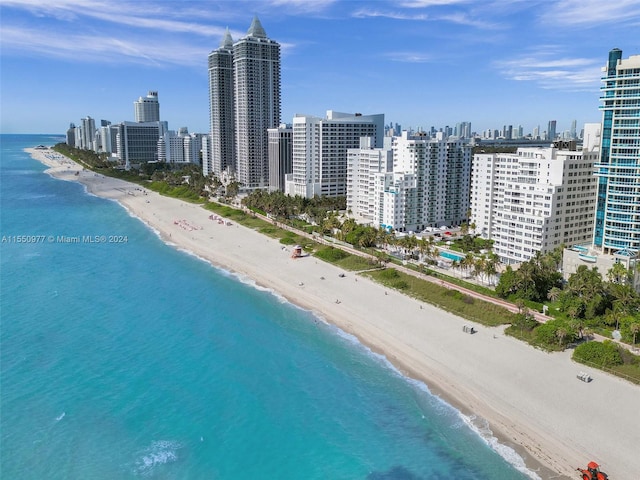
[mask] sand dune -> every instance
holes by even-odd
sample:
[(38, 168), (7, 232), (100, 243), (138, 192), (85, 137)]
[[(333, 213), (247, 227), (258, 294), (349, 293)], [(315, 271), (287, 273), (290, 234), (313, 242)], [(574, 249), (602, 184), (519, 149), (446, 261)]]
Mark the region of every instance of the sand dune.
[[(471, 335), (461, 332), (467, 321), (372, 282), (349, 272), (342, 278), (340, 269), (310, 257), (292, 259), (290, 248), (284, 249), (279, 242), (236, 224), (229, 225), (208, 219), (211, 213), (198, 206), (162, 196), (129, 183), (84, 171), (60, 158), (47, 158), (49, 152), (29, 149), (33, 157), (52, 167), (48, 172), (57, 178), (81, 181), (91, 193), (116, 200), (141, 220), (158, 231), (163, 238), (181, 248), (189, 250), (217, 265), (252, 278), (258, 283), (273, 289), (294, 303), (320, 313), (325, 319), (357, 337), (410, 376), (424, 381), (430, 389), (467, 414), (477, 416), (475, 423), (481, 426), (484, 419), (501, 443), (515, 449), (541, 478), (577, 478), (575, 468), (597, 460), (612, 479), (640, 479), (640, 387), (598, 371), (592, 371), (571, 361), (569, 352), (547, 354), (504, 335), (501, 329), (475, 325), (478, 333)], [(594, 380), (590, 384), (579, 381), (575, 376), (581, 370), (588, 370)]]

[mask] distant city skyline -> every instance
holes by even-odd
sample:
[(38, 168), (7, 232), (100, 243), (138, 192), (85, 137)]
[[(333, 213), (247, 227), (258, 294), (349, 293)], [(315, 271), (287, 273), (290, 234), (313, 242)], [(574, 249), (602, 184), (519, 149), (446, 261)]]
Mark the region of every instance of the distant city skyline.
[(385, 123), (399, 123), (403, 129), (430, 129), (470, 122), (472, 131), (497, 130), (505, 125), (522, 126), (525, 135), (538, 128), (541, 134), (553, 120), (559, 134), (602, 119), (599, 105), (601, 70), (610, 49), (621, 48), (626, 56), (640, 54), (640, 0), (627, 0), (605, 3), (596, 0), (534, 1), (407, 0), (377, 2), (275, 0), (260, 2), (152, 2), (71, 0), (42, 4), (33, 0), (5, 0), (0, 7), (1, 116), (0, 133), (64, 133), (70, 123), (89, 116), (116, 122), (134, 119), (131, 101), (148, 91), (158, 92), (162, 100), (161, 120), (167, 121), (172, 131), (187, 126), (190, 132), (209, 132), (209, 116), (207, 56), (218, 47), (228, 26), (233, 38), (243, 38), (254, 15), (258, 15), (270, 38), (277, 40), (282, 49), (282, 122), (291, 123), (295, 114), (323, 116), (327, 110), (385, 115)]

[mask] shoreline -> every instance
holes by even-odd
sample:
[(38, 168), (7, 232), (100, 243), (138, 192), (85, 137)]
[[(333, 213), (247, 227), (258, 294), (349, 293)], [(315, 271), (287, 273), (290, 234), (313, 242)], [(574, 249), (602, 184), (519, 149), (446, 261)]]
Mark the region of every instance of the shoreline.
[(462, 326), (470, 322), (394, 291), (390, 291), (364, 277), (354, 282), (355, 273), (346, 272), (346, 278), (339, 278), (340, 268), (309, 257), (291, 259), (289, 247), (284, 247), (277, 241), (242, 226), (221, 224), (208, 219), (209, 212), (197, 205), (162, 196), (131, 183), (83, 170), (74, 162), (50, 150), (25, 149), (33, 158), (51, 168), (45, 172), (56, 178), (81, 182), (90, 194), (117, 201), (131, 214), (157, 232), (161, 239), (173, 247), (187, 251), (216, 266), (253, 280), (258, 285), (272, 290), (292, 303), (317, 314), (386, 359), (406, 377), (423, 382), (431, 392), (469, 418), (487, 422), (495, 439), (502, 445), (511, 448), (521, 456), (529, 470), (544, 478), (575, 478), (575, 468), (595, 459), (612, 478), (635, 478), (640, 470), (640, 463), (633, 445), (640, 445), (640, 422), (637, 418), (637, 406), (640, 402), (640, 388), (600, 371), (592, 375), (596, 381), (586, 385), (576, 380), (575, 373), (585, 367), (572, 363), (568, 352), (548, 354), (502, 334), (502, 329), (479, 326), (477, 335), (462, 334)]

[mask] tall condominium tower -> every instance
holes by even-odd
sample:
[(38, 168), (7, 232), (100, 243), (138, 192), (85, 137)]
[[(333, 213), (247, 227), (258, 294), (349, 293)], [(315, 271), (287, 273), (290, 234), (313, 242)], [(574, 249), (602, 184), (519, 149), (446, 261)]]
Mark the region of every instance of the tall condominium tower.
[(219, 176), (224, 170), (235, 170), (234, 105), (233, 43), (228, 28), (219, 48), (211, 53), (208, 58), (210, 114), (210, 146), (209, 151), (211, 163), (211, 173)]
[(158, 92), (154, 91), (149, 91), (146, 97), (141, 97), (136, 101), (134, 101), (135, 117), (134, 116), (136, 122), (156, 122), (160, 121), (159, 105), (158, 98)]
[(219, 49), (209, 54), (210, 106), (212, 150), (212, 162), (214, 173), (219, 175), (225, 168), (234, 171), (238, 181), (246, 188), (255, 188), (265, 186), (268, 182), (268, 136), (267, 129), (279, 127), (280, 121), (280, 44), (268, 38), (257, 16), (253, 21), (245, 37), (234, 43), (227, 32)]
[(598, 178), (598, 192), (593, 244), (607, 254), (621, 253), (637, 256), (640, 249), (640, 55), (632, 56), (627, 59), (622, 59), (622, 50), (614, 49), (609, 52), (608, 62), (603, 69), (602, 101), (603, 121), (600, 155), (600, 160), (595, 169), (595, 174)]
[(81, 119), (81, 129), (80, 144), (80, 148), (90, 150), (94, 149), (94, 139), (96, 130), (95, 121), (92, 117), (88, 116)]

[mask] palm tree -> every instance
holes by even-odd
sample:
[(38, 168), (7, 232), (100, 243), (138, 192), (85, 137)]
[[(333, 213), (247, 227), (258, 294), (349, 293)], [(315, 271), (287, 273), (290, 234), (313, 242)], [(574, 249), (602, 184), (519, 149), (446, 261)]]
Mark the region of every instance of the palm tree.
[(566, 337), (567, 337), (568, 333), (566, 329), (562, 327), (560, 327), (556, 330), (555, 334), (558, 339), (559, 343), (561, 346), (563, 342)]
[(475, 260), (473, 254), (469, 252), (465, 256), (461, 261), (461, 265), (464, 265), (465, 271), (468, 275), (470, 271), (474, 264)]
[(476, 259), (475, 260), (473, 264), (473, 272), (475, 277), (477, 278), (485, 274), (486, 270), (486, 264), (487, 262), (484, 256), (481, 257)]
[(456, 260), (453, 260), (451, 264), (451, 269), (455, 271), (456, 269), (460, 268), (460, 261)]
[(557, 301), (562, 291), (559, 287), (554, 287), (548, 292), (547, 297), (548, 299), (553, 302)]
[(347, 218), (342, 224), (339, 228), (340, 228), (341, 240), (345, 240), (346, 236), (354, 230), (357, 226), (357, 224), (355, 220), (351, 218)]
[(500, 263), (498, 255), (494, 253), (490, 253), (486, 259), (485, 264), (485, 273), (488, 279), (488, 283), (491, 284), (491, 282), (495, 277), (497, 273), (497, 268)]
[(368, 227), (361, 235), (358, 240), (358, 245), (364, 248), (370, 247), (375, 245), (377, 234), (374, 228)]
[(615, 263), (612, 268), (608, 270), (607, 275), (608, 278), (611, 283), (624, 284), (628, 280), (629, 273), (622, 263)]
[(419, 260), (423, 260), (427, 253), (428, 251), (430, 254), (430, 248), (427, 242), (424, 238), (421, 238), (418, 242), (417, 246), (420, 256)]
[(633, 323), (629, 326), (630, 330), (630, 331), (633, 335), (633, 343), (635, 346), (636, 341), (636, 337), (637, 335), (640, 331), (640, 323)]

